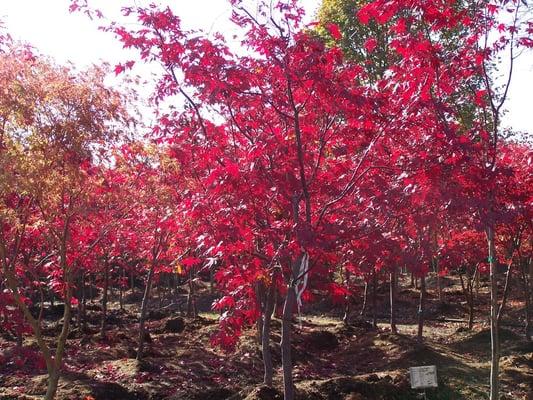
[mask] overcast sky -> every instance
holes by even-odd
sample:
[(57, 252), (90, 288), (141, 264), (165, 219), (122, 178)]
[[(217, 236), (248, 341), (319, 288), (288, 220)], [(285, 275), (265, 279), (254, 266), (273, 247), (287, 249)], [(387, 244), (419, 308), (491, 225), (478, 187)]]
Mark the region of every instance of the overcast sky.
[[(85, 66), (105, 60), (113, 64), (126, 60), (127, 56), (119, 43), (108, 34), (98, 31), (97, 23), (80, 14), (68, 14), (69, 0), (0, 0), (0, 17), (7, 29), (15, 39), (31, 43), (42, 53), (52, 56), (59, 62), (71, 61), (76, 65)], [(509, 112), (503, 123), (517, 130), (533, 132), (533, 57), (530, 52), (522, 57), (516, 65), (509, 101), (506, 105)], [(228, 2), (224, 0), (196, 0), (192, 1), (178, 0), (165, 0), (160, 2), (171, 5), (177, 14), (181, 16), (184, 26), (188, 28), (201, 28), (207, 31), (218, 31), (227, 33), (233, 27), (228, 21), (229, 13)], [(94, 0), (90, 2), (102, 9), (104, 13), (112, 16), (117, 14), (120, 5), (135, 3), (128, 0)], [(311, 18), (320, 3), (320, 0), (301, 0)], [(141, 4), (143, 0), (137, 0)]]

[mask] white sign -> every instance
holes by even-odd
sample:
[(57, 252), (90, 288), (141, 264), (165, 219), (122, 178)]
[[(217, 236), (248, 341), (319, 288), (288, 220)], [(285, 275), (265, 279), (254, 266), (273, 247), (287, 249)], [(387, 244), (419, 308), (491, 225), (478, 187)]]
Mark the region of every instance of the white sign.
[(437, 371), (436, 366), (422, 366), (418, 367), (410, 367), (410, 375), (411, 387), (414, 389), (422, 389), (427, 388), (438, 387), (437, 378)]

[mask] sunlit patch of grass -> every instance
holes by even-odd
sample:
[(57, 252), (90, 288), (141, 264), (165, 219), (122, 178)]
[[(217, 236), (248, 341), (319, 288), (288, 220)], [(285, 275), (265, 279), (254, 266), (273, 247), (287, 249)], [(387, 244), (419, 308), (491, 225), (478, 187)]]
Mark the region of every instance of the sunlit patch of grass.
[(302, 321), (305, 322), (313, 324), (319, 326), (336, 326), (343, 323), (341, 322), (337, 316), (337, 318), (325, 315), (306, 315), (301, 317)]
[(219, 319), (220, 315), (219, 313), (213, 312), (200, 312), (198, 315), (204, 319), (213, 320), (215, 321)]

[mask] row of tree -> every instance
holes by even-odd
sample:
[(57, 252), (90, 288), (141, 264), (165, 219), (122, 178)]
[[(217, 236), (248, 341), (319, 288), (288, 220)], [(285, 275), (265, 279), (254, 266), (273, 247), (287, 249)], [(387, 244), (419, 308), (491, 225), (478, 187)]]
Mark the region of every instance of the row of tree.
[[(78, 323), (83, 324), (88, 282), (101, 282), (104, 337), (109, 287), (124, 288), (129, 277), (143, 277), (145, 292), (140, 306), (138, 359), (142, 357), (146, 318), (153, 284), (165, 287), (177, 275), (187, 282), (192, 300), (196, 273), (206, 270), (212, 272), (220, 298), (212, 306), (220, 312), (220, 330), (212, 342), (231, 350), (246, 325), (259, 326), (267, 386), (272, 384), (274, 372), (270, 352), (270, 324), (275, 298), (283, 298), (281, 346), (285, 400), (293, 399), (291, 340), (293, 316), (314, 289), (325, 290), (337, 299), (351, 299), (357, 276), (373, 283), (379, 273), (391, 274), (391, 328), (395, 330), (395, 289), (399, 269), (408, 268), (421, 282), (419, 335), (422, 339), (426, 274), (433, 269), (441, 276), (454, 269), (460, 272), (471, 310), (475, 276), (490, 274), (492, 350), (491, 399), (498, 399), (498, 330), (513, 270), (522, 277), (529, 333), (533, 243), (533, 151), (525, 133), (516, 140), (507, 139), (500, 123), (516, 52), (531, 46), (531, 24), (522, 17), (529, 6), (522, 1), (478, 2), (379, 0), (369, 3), (325, 1), (317, 24), (302, 25), (303, 11), (296, 0), (259, 3), (253, 13), (244, 2), (232, 0), (232, 21), (243, 31), (242, 49), (231, 49), (222, 38), (182, 29), (180, 19), (169, 9), (133, 7), (123, 9), (124, 16), (141, 23), (107, 26), (127, 48), (137, 49), (140, 57), (115, 67), (116, 74), (134, 67), (134, 61), (162, 66), (153, 99), (158, 121), (143, 138), (127, 110), (128, 98), (103, 84), (104, 69), (79, 72), (57, 66), (28, 48), (15, 45), (4, 36), (0, 58), (0, 252), (2, 293), (0, 303), (3, 324), (19, 336), (29, 331), (36, 337), (50, 378), (46, 399), (55, 396), (74, 307), (78, 309)], [(53, 344), (42, 336), (43, 304), (56, 296), (64, 303), (62, 330)], [(492, 73), (501, 54), (509, 54), (510, 69), (503, 89), (496, 89)], [(505, 264), (506, 289), (499, 292), (497, 270)], [(73, 1), (72, 10), (87, 10), (84, 5)], [(171, 106), (180, 97), (183, 106)]]

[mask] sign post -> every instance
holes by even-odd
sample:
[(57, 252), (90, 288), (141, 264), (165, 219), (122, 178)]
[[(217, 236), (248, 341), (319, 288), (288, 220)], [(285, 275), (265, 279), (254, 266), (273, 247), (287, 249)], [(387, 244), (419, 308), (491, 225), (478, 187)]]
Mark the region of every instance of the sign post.
[(433, 366), (428, 366), (410, 367), (410, 380), (412, 389), (422, 389), (424, 394), (424, 399), (426, 399), (426, 388), (434, 388), (438, 387), (437, 376), (437, 371), (436, 366), (432, 365)]

